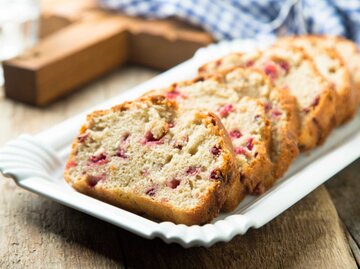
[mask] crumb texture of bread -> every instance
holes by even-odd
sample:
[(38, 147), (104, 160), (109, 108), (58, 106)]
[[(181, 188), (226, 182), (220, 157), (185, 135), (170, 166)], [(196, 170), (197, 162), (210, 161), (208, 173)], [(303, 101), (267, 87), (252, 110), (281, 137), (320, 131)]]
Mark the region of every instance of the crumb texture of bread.
[[(273, 47), (264, 51), (250, 54), (251, 59), (247, 53), (241, 53), (231, 54), (223, 58), (200, 67), (199, 71), (203, 74), (209, 74), (229, 68), (229, 62), (238, 66), (244, 66), (257, 68), (262, 70), (270, 79), (273, 84), (278, 88), (288, 90), (292, 96), (296, 97), (300, 120), (299, 147), (303, 150), (309, 150), (318, 145), (322, 144), (335, 125), (335, 116), (336, 94), (331, 84), (321, 75), (312, 59), (301, 48), (285, 48)], [(221, 62), (225, 62), (224, 67)], [(227, 60), (231, 57), (231, 61)]]
[(296, 100), (287, 90), (274, 87), (267, 76), (260, 70), (252, 68), (244, 68), (238, 67), (218, 73), (214, 76), (219, 76), (224, 84), (231, 87), (237, 92), (239, 96), (248, 96), (259, 99), (264, 105), (267, 116), (270, 122), (271, 132), (271, 151), (270, 156), (273, 163), (273, 177), (268, 183), (263, 186), (262, 192), (272, 185), (273, 182), (283, 176), (292, 162), (299, 155), (298, 144), (299, 119)]
[(65, 179), (77, 190), (84, 193), (134, 212), (142, 214), (154, 219), (171, 221), (189, 225), (207, 223), (217, 215), (229, 196), (234, 195), (226, 207), (231, 210), (236, 207), (242, 194), (236, 162), (232, 147), (226, 132), (215, 115), (196, 111), (191, 111), (187, 113), (179, 113), (176, 103), (159, 96), (154, 96), (131, 102), (128, 102), (105, 111), (98, 111), (88, 115), (86, 124), (82, 128), (79, 136), (74, 141), (70, 157), (65, 170)]
[(260, 193), (273, 182), (273, 165), (270, 157), (271, 135), (270, 124), (266, 114), (265, 107), (260, 101), (254, 98), (240, 94), (232, 86), (228, 86), (221, 81), (222, 77), (217, 76), (209, 78), (200, 77), (194, 80), (173, 84), (171, 87), (154, 92), (157, 94), (162, 94), (168, 98), (175, 100), (179, 105), (180, 110), (185, 111), (190, 111), (194, 109), (200, 109), (204, 111), (209, 111), (217, 115), (228, 132), (234, 148), (237, 159), (241, 180), (248, 192), (254, 194)]

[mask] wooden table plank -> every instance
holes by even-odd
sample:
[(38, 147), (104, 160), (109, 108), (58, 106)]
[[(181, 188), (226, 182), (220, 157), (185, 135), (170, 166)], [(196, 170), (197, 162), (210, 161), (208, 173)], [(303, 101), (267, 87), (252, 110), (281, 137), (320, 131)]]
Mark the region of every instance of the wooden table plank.
[(316, 191), (269, 224), (258, 230), (250, 230), (245, 236), (238, 236), (228, 243), (219, 243), (209, 249), (203, 248), (184, 249), (176, 244), (167, 245), (159, 239), (153, 240), (146, 240), (114, 226), (46, 199), (19, 189), (11, 181), (7, 180), (0, 185), (2, 191), (6, 191), (6, 195), (0, 199), (2, 203), (7, 201), (5, 214), (0, 216), (9, 225), (1, 225), (1, 238), (0, 255), (0, 268), (32, 268), (45, 268), (49, 266), (53, 268), (121, 268), (125, 267), (134, 268), (210, 268), (260, 268), (356, 268), (335, 210), (325, 189), (321, 187)]
[(347, 230), (353, 253), (357, 261), (359, 268), (360, 266), (360, 158), (351, 165), (336, 175), (333, 179), (326, 183), (326, 186), (337, 209), (338, 213), (344, 224)]
[[(270, 223), (257, 230), (250, 230), (245, 236), (238, 236), (229, 243), (220, 243), (208, 249), (204, 248), (185, 249), (175, 244), (167, 245), (160, 240), (146, 240), (114, 226), (18, 188), (12, 180), (0, 178), (0, 268), (142, 268), (146, 267), (155, 268), (221, 268), (356, 268), (356, 264), (335, 208), (325, 188), (321, 187)], [(61, 101), (49, 107), (41, 109), (18, 104), (0, 97), (0, 117), (1, 127), (0, 146), (8, 140), (23, 132), (35, 133), (67, 118), (155, 75), (156, 72), (140, 68), (133, 67), (128, 69), (119, 70)], [(354, 229), (358, 229), (358, 222), (354, 222)]]
[(129, 234), (131, 240), (127, 240), (123, 246), (129, 267), (144, 268), (150, 265), (161, 264), (171, 265), (171, 268), (290, 268), (356, 268), (339, 222), (334, 206), (329, 199), (329, 194), (321, 187), (270, 223), (257, 230), (250, 230), (245, 236), (238, 236), (228, 243), (219, 243), (208, 249), (204, 248), (184, 249), (174, 244), (166, 246), (159, 240), (148, 241)]

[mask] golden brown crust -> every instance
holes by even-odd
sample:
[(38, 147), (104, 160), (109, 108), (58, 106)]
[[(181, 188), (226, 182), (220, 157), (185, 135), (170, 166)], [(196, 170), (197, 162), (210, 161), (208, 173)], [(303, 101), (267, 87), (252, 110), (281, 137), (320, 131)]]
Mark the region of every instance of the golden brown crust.
[(94, 188), (88, 186), (86, 176), (76, 181), (72, 186), (76, 190), (92, 197), (114, 205), (124, 209), (147, 217), (157, 221), (160, 220), (164, 220), (171, 221), (178, 224), (194, 225), (207, 223), (217, 216), (220, 207), (219, 206), (223, 200), (224, 194), (219, 182), (209, 190), (210, 194), (205, 196), (199, 205), (191, 210), (183, 210), (165, 203), (160, 202), (144, 196), (129, 193), (125, 192), (120, 189), (107, 189), (99, 187)]
[(322, 145), (332, 130), (336, 126), (335, 111), (335, 102), (336, 94), (331, 85), (326, 82), (324, 78), (318, 77), (323, 81), (324, 87), (320, 96), (318, 96), (318, 104), (314, 107), (312, 107), (310, 112), (305, 111), (301, 111), (303, 114), (302, 125), (300, 134), (299, 139), (299, 146), (300, 150), (305, 151), (312, 149), (317, 146)]
[[(213, 181), (206, 194), (201, 199), (198, 206), (189, 210), (181, 209), (159, 201), (154, 200), (149, 197), (130, 192), (126, 192), (119, 188), (113, 189), (105, 188), (98, 185), (94, 187), (89, 186), (88, 181), (88, 176), (83, 176), (73, 181), (68, 169), (65, 169), (64, 176), (65, 180), (75, 189), (80, 192), (101, 200), (131, 211), (139, 214), (143, 214), (150, 218), (157, 220), (167, 220), (188, 225), (203, 224), (209, 222), (217, 215), (225, 202), (224, 209), (229, 211), (234, 209), (243, 197), (243, 193), (238, 177), (238, 169), (236, 166), (236, 160), (230, 144), (229, 146), (227, 134), (217, 117), (213, 114), (197, 113), (196, 118), (206, 125), (209, 131), (214, 134), (223, 138), (220, 143), (223, 150), (222, 153), (225, 161), (223, 167), (220, 168), (220, 173), (224, 176), (225, 182)], [(131, 102), (126, 102), (107, 110), (96, 111), (90, 114), (87, 118), (87, 124), (81, 127), (80, 133), (84, 133), (91, 123), (93, 118), (107, 113), (111, 111), (122, 111), (128, 109), (133, 105), (139, 102), (149, 102), (152, 104), (164, 105), (173, 109), (177, 108), (177, 104), (161, 96), (150, 96)], [(74, 139), (73, 148), (69, 158), (70, 163), (76, 156), (75, 149), (78, 139)]]
[(342, 85), (335, 85), (336, 91), (336, 112), (335, 117), (337, 126), (346, 122), (354, 116), (357, 108), (357, 105), (353, 98), (354, 96), (354, 89), (352, 86), (350, 73), (346, 66), (344, 62), (336, 50), (332, 48), (326, 48), (328, 55), (335, 61), (339, 62), (340, 67), (344, 73), (342, 77)]
[(298, 142), (300, 123), (299, 115), (296, 98), (290, 94), (288, 90), (278, 88), (273, 86), (269, 78), (261, 70), (254, 68), (233, 67), (216, 73), (212, 75), (210, 74), (204, 76), (208, 79), (217, 78), (217, 80), (224, 82), (226, 75), (234, 71), (241, 70), (248, 73), (256, 73), (263, 77), (264, 84), (268, 85), (271, 90), (270, 94), (265, 98), (270, 102), (277, 105), (281, 110), (285, 112), (286, 119), (280, 129), (277, 125), (277, 119), (272, 120), (270, 115), (269, 115), (270, 126), (272, 135), (271, 142), (271, 160), (273, 164), (273, 169), (272, 176), (268, 176), (266, 180), (264, 180), (265, 184), (260, 184), (257, 191), (261, 193), (265, 191), (272, 186), (275, 181), (281, 177), (282, 177), (299, 153)]
[(274, 88), (270, 95), (270, 100), (277, 103), (280, 108), (285, 111), (286, 116), (286, 120), (284, 122), (284, 126), (279, 127), (275, 127), (272, 129), (273, 137), (276, 137), (271, 141), (278, 144), (271, 147), (274, 152), (270, 155), (274, 156), (273, 163), (274, 161), (274, 172), (273, 172), (275, 180), (282, 177), (288, 169), (291, 164), (299, 154), (298, 142), (300, 123), (296, 100), (287, 90), (283, 89)]
[(240, 178), (239, 169), (238, 165), (236, 161), (236, 156), (234, 152), (232, 142), (225, 128), (218, 117), (212, 113), (207, 113), (212, 119), (215, 123), (213, 128), (216, 128), (216, 133), (224, 138), (221, 145), (222, 148), (227, 149), (227, 156), (226, 161), (227, 160), (228, 167), (223, 169), (224, 173), (228, 176), (225, 177), (229, 178), (227, 181), (228, 184), (227, 189), (225, 192), (227, 197), (221, 209), (221, 211), (225, 212), (229, 212), (234, 210), (238, 206), (240, 202), (245, 196), (245, 190), (239, 179)]
[(250, 164), (241, 168), (241, 172), (240, 179), (246, 187), (249, 194), (260, 194), (264, 192), (266, 187), (271, 185), (274, 180), (272, 172), (273, 170), (273, 164), (270, 158), (271, 134), (271, 125), (269, 119), (265, 115), (265, 108), (262, 102), (256, 99), (245, 96), (243, 99), (251, 99), (255, 101), (258, 106), (262, 107), (264, 117), (260, 118), (265, 125), (261, 134), (261, 138), (263, 145), (258, 145), (257, 150), (256, 158), (252, 160)]

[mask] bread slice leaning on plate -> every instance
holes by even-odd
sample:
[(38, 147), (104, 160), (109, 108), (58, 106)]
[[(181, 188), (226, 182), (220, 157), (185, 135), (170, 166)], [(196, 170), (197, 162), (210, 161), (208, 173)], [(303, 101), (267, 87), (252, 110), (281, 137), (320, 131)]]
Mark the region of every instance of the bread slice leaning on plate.
[(194, 110), (188, 113), (180, 112), (176, 103), (161, 96), (152, 96), (116, 106), (108, 110), (97, 111), (89, 115), (77, 138), (73, 142), (71, 153), (65, 169), (65, 179), (74, 188), (80, 192), (153, 219), (190, 225), (207, 223), (215, 217), (223, 207), (232, 211), (238, 204), (243, 195), (240, 183), (236, 160), (229, 137), (221, 123), (215, 115)]

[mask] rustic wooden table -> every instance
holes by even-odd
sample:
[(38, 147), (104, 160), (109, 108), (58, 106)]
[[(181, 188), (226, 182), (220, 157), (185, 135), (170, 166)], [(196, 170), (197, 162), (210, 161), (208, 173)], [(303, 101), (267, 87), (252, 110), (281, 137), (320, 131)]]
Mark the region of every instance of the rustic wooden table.
[[(186, 249), (174, 244), (168, 245), (159, 240), (145, 240), (119, 228), (21, 189), (11, 180), (0, 176), (0, 268), (162, 268), (357, 268), (360, 263), (360, 160), (357, 161), (337, 175), (325, 185), (319, 188), (270, 223), (257, 230), (250, 230), (245, 236), (238, 236), (228, 243), (219, 243), (210, 248), (198, 248)], [(35, 108), (4, 99), (2, 90), (0, 87), (0, 145), (22, 133), (36, 133), (86, 109), (156, 75), (155, 71), (134, 67), (118, 70), (72, 95), (46, 108)]]

